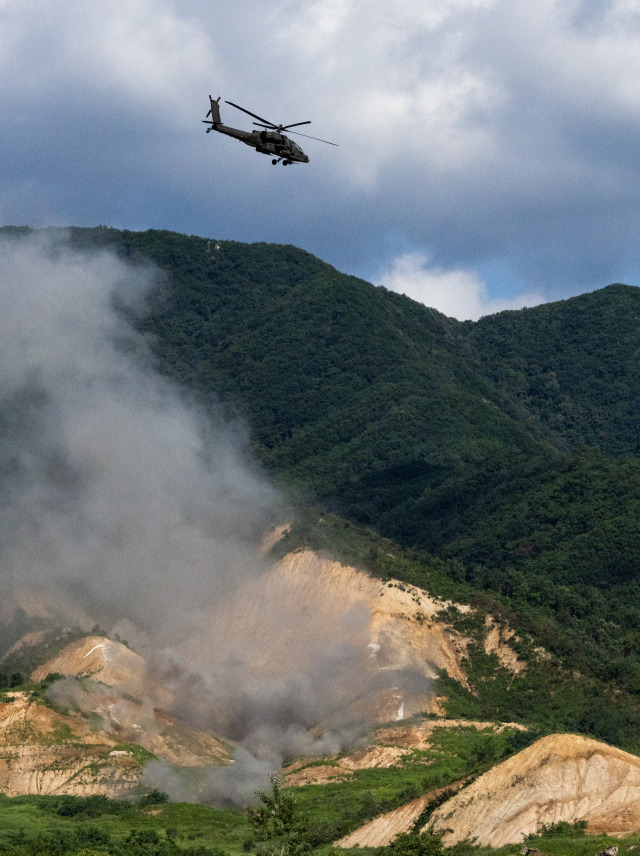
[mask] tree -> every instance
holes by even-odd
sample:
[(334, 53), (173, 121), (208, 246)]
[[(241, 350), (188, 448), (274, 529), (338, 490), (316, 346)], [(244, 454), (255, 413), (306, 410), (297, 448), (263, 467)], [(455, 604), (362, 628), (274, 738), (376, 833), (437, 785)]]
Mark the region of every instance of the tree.
[(385, 850), (389, 856), (442, 856), (443, 852), (442, 837), (430, 829), (420, 834), (410, 833), (405, 833), (398, 835), (390, 845)]
[(261, 856), (304, 856), (311, 851), (309, 820), (306, 814), (298, 810), (295, 799), (291, 793), (281, 789), (277, 773), (272, 773), (269, 777), (271, 784), (270, 791), (256, 791), (260, 805), (256, 808), (247, 808), (249, 820), (256, 836), (262, 843), (258, 851)]

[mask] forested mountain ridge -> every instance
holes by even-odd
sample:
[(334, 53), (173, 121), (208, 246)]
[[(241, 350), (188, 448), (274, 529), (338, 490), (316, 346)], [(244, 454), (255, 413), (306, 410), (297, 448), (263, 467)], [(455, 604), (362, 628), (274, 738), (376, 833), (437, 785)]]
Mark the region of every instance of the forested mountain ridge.
[(559, 302), (513, 312), (504, 312), (484, 318), (469, 327), (468, 339), (482, 354), (487, 373), (497, 384), (510, 390), (530, 413), (570, 446), (588, 444), (614, 455), (637, 454), (640, 449), (640, 427), (638, 416), (640, 385), (640, 345), (638, 334), (640, 327), (640, 291), (636, 287), (614, 284), (595, 292)]
[[(155, 231), (140, 233), (100, 228), (68, 230), (71, 243), (83, 251), (106, 247), (137, 263), (151, 259), (163, 273), (148, 311), (137, 323), (150, 334), (159, 368), (206, 400), (213, 396), (248, 421), (254, 450), (269, 470), (348, 519), (365, 524), (404, 547), (428, 551), (448, 561), (453, 583), (484, 593), (518, 615), (521, 626), (580, 673), (619, 688), (629, 695), (586, 700), (601, 738), (614, 740), (639, 716), (636, 695), (640, 690), (640, 531), (640, 460), (638, 454), (640, 289), (620, 284), (554, 304), (487, 317), (477, 322), (459, 322), (400, 295), (343, 274), (296, 247), (219, 241)], [(4, 229), (19, 236), (29, 230)]]

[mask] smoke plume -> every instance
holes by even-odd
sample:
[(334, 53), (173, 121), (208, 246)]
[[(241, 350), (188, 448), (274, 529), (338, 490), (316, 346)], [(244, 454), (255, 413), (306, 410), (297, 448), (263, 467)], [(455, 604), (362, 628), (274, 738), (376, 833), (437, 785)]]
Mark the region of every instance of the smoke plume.
[(64, 591), (105, 626), (126, 619), (170, 643), (186, 618), (199, 620), (207, 605), (256, 570), (253, 544), (280, 504), (275, 493), (243, 456), (244, 437), (218, 426), (215, 433), (203, 413), (185, 403), (173, 386), (154, 371), (146, 343), (114, 306), (138, 308), (154, 279), (153, 271), (130, 268), (109, 253), (83, 257), (70, 251), (63, 243), (38, 236), (25, 242), (2, 240), (0, 295), (0, 551), (4, 585), (29, 582)]
[[(159, 275), (152, 268), (130, 267), (110, 253), (78, 254), (61, 238), (38, 235), (25, 239), (0, 238), (0, 574), (5, 600), (29, 585), (64, 608), (125, 636), (148, 660), (154, 672), (173, 693), (179, 715), (237, 741), (242, 747), (233, 766), (209, 774), (203, 792), (213, 801), (244, 800), (283, 759), (302, 752), (336, 750), (360, 728), (359, 722), (341, 713), (348, 701), (366, 688), (361, 667), (366, 638), (366, 616), (357, 611), (331, 619), (320, 603), (302, 603), (284, 587), (252, 596), (250, 584), (264, 573), (256, 548), (259, 537), (285, 513), (282, 499), (249, 459), (245, 429), (209, 417), (155, 371), (147, 340), (126, 320), (140, 312)], [(69, 681), (51, 687), (52, 697), (88, 711), (93, 703), (86, 690)], [(159, 765), (148, 771), (155, 784), (171, 791), (171, 775)]]

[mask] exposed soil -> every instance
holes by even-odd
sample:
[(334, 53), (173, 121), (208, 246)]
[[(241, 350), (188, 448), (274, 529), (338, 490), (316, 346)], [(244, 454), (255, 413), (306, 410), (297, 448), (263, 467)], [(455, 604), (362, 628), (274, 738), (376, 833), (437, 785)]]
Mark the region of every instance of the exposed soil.
[(421, 813), (432, 800), (445, 790), (450, 790), (462, 786), (462, 781), (443, 788), (437, 789), (409, 802), (395, 810), (386, 813), (368, 822), (358, 829), (334, 843), (335, 847), (348, 848), (359, 846), (379, 847), (388, 845), (399, 835), (410, 831)]
[(495, 847), (521, 842), (524, 836), (536, 832), (539, 826), (581, 820), (588, 821), (587, 831), (594, 833), (603, 832), (620, 836), (636, 831), (640, 826), (640, 758), (600, 742), (575, 735), (552, 735), (544, 738), (490, 770), (438, 809), (431, 818), (438, 829), (445, 830), (444, 841), (448, 846), (468, 838), (475, 838), (478, 844)]

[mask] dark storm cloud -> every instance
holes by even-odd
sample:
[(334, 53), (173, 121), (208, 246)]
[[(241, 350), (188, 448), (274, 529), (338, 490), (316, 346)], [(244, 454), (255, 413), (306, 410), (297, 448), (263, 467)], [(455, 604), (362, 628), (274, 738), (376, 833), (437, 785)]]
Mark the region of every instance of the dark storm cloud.
[[(275, 4), (148, 0), (56, 4), (11, 0), (2, 7), (0, 104), (3, 110), (2, 148), (6, 166), (0, 198), (0, 218), (9, 223), (94, 225), (100, 222), (128, 228), (160, 227), (213, 237), (295, 243), (341, 268), (402, 290), (406, 284), (399, 272), (412, 263), (411, 295), (437, 306), (448, 297), (441, 284), (452, 277), (464, 287), (450, 314), (475, 315), (498, 306), (497, 298), (528, 302), (559, 297), (622, 280), (634, 282), (640, 273), (635, 247), (640, 215), (637, 194), (640, 146), (640, 12), (630, 0), (589, 3), (572, 0), (429, 0), (417, 5), (405, 0), (284, 0)], [(206, 134), (200, 123), (210, 91), (278, 122), (314, 121), (308, 132), (340, 143), (339, 150), (300, 138), (311, 159), (309, 166), (275, 170), (266, 158), (228, 139)], [(223, 120), (242, 126), (249, 118), (224, 104)]]

